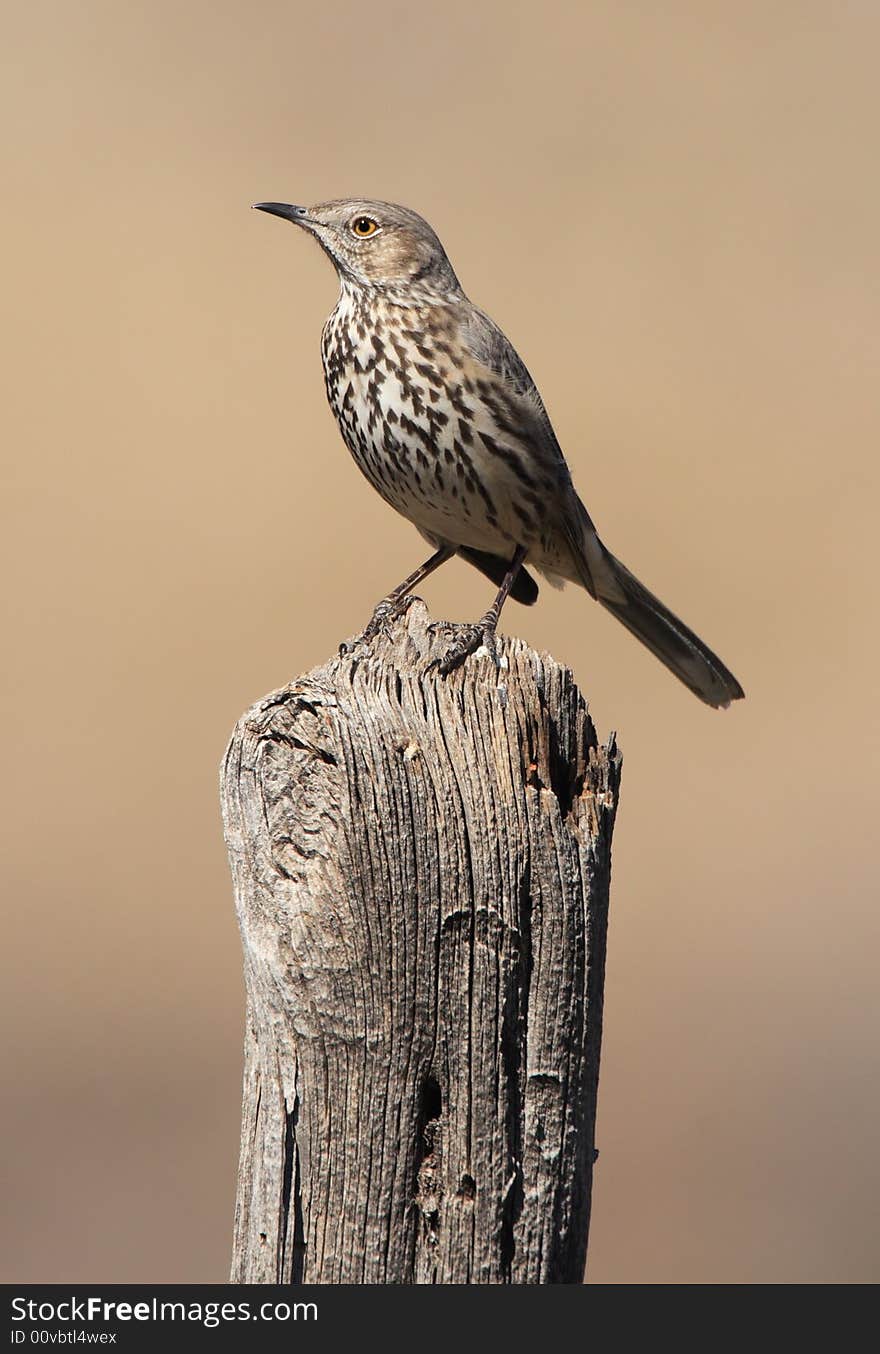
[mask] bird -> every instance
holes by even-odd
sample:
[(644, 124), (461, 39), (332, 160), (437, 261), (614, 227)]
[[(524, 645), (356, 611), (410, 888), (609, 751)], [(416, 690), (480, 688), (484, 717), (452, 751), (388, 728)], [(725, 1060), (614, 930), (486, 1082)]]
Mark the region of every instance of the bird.
[(703, 703), (721, 709), (745, 695), (738, 681), (708, 646), (653, 594), (606, 548), (577, 492), (542, 398), (522, 359), (497, 324), (466, 296), (435, 230), (413, 209), (383, 201), (350, 197), (308, 207), (261, 201), (253, 208), (290, 222), (313, 237), (337, 270), (340, 296), (322, 330), (321, 345), (326, 393), (343, 438), (359, 469), (388, 504), (412, 523), (433, 548), (433, 554), (378, 604), (363, 635), (370, 637), (409, 605), (413, 588), (457, 554), (489, 578), (499, 591), (478, 623), (461, 626), (438, 668), (447, 675), (478, 650), (494, 655), (500, 612), (508, 596), (530, 606), (539, 593), (532, 569), (556, 586), (578, 583), (637, 638)]

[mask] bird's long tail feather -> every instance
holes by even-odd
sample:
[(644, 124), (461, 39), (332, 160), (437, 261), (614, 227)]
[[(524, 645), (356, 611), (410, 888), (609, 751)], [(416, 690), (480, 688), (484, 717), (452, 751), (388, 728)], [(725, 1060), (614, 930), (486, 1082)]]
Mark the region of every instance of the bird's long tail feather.
[(712, 707), (724, 707), (745, 695), (738, 681), (718, 657), (617, 559), (607, 550), (595, 534), (591, 533), (587, 554), (591, 588), (598, 600), (677, 677), (700, 699)]

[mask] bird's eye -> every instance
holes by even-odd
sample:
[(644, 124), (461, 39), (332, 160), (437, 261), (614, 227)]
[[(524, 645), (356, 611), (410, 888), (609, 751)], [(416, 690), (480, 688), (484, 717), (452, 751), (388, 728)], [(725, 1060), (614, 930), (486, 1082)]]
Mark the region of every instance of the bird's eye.
[(354, 219), (351, 224), (351, 228), (354, 234), (361, 238), (366, 238), (374, 234), (378, 229), (378, 225), (376, 221), (369, 217), (365, 216), (359, 216)]

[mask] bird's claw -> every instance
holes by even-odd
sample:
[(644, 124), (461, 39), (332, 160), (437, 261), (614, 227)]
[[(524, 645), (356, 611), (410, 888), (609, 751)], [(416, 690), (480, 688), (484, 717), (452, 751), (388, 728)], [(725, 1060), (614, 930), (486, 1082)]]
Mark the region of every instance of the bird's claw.
[(437, 669), (442, 677), (448, 675), (463, 663), (467, 657), (482, 649), (487, 653), (497, 669), (499, 665), (494, 628), (481, 622), (476, 624), (456, 627), (456, 638), (443, 657), (432, 661), (428, 666), (428, 670)]
[(404, 614), (415, 599), (411, 594), (396, 598), (392, 597), (384, 599), (377, 604), (370, 620), (359, 638), (362, 642), (373, 638), (390, 622), (397, 619)]

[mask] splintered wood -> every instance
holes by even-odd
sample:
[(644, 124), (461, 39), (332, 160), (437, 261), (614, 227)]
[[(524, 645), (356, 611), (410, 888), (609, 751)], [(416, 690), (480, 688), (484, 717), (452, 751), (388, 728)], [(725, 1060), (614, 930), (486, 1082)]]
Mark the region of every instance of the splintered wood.
[(479, 655), (445, 678), (429, 665), (448, 648), (451, 626), (432, 628), (418, 600), (388, 633), (362, 643), (255, 705), (239, 722), (227, 751), (222, 776), (223, 811), (245, 957), (247, 1016), (241, 1153), (232, 1277), (238, 1283), (578, 1283), (583, 1277), (590, 1209), (612, 834), (621, 768), (615, 740), (600, 748), (585, 703), (568, 671), (514, 639), (499, 638), (500, 667)]

